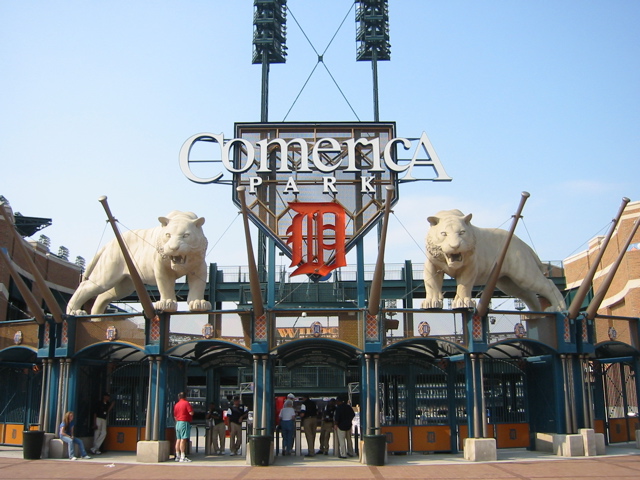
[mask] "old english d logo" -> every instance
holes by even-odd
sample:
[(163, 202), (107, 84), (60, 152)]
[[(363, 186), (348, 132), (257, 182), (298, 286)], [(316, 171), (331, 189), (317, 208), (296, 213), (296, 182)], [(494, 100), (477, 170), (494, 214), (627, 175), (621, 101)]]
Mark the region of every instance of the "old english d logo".
[(290, 202), (289, 207), (298, 214), (294, 216), (291, 226), (287, 230), (287, 243), (291, 244), (292, 256), (291, 267), (298, 267), (290, 276), (304, 274), (324, 276), (333, 270), (346, 265), (345, 244), (345, 210), (340, 204), (329, 202)]

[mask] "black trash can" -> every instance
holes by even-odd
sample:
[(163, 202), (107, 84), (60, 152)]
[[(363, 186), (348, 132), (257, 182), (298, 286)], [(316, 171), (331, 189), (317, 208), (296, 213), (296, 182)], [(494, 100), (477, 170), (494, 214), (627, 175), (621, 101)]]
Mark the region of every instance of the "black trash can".
[(44, 441), (44, 436), (45, 432), (40, 430), (31, 430), (27, 431), (23, 431), (23, 459), (40, 459), (41, 457)]
[(272, 445), (272, 437), (267, 435), (251, 435), (249, 438), (250, 442), (251, 456), (251, 465), (256, 466), (268, 466), (270, 461), (270, 457)]
[(363, 435), (364, 445), (364, 452), (366, 463), (367, 465), (378, 466), (382, 466), (384, 465), (386, 449), (386, 442), (387, 438), (386, 435)]

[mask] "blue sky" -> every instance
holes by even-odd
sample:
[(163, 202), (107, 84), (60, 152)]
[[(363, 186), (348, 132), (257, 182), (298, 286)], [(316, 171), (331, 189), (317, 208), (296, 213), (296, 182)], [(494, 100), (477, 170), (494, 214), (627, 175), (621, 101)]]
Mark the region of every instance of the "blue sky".
[[(624, 196), (639, 201), (640, 101), (640, 3), (634, 0), (468, 1), (390, 0), (391, 61), (379, 63), (380, 120), (397, 122), (398, 136), (415, 137), (426, 131), (453, 181), (449, 183), (421, 182), (403, 186), (391, 224), (386, 257), (388, 262), (424, 261), (423, 245), (428, 215), (453, 207), (473, 215), (476, 226), (508, 228), (523, 191), (531, 192), (518, 233), (545, 260), (561, 260), (585, 248), (589, 238), (605, 232)], [(178, 152), (185, 139), (198, 132), (221, 133), (232, 139), (234, 122), (260, 121), (260, 65), (251, 65), (253, 1), (22, 1), (0, 0), (0, 159), (3, 164), (0, 191), (21, 214), (53, 218), (53, 225), (41, 232), (51, 237), (54, 254), (61, 244), (88, 260), (110, 236), (98, 197), (107, 194), (113, 213), (125, 228), (155, 227), (157, 217), (175, 209), (191, 210), (205, 217), (210, 250), (207, 260), (223, 266), (246, 264), (241, 225), (228, 186), (191, 184), (178, 168)], [(355, 61), (355, 19), (349, 1), (288, 0), (289, 8), (318, 52), (323, 53), (343, 19), (347, 16), (323, 58), (349, 104), (321, 65), (293, 105), (296, 98), (318, 58), (289, 14), (287, 64), (271, 66), (269, 121), (292, 121), (372, 121), (371, 64)], [(367, 259), (373, 263), (376, 239), (368, 240)]]

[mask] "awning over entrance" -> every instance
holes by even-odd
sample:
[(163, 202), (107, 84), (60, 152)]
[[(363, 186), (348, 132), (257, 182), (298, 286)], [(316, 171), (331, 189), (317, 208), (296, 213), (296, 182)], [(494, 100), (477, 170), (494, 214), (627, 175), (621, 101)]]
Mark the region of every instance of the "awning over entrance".
[(436, 338), (415, 338), (393, 344), (385, 348), (381, 355), (381, 361), (382, 365), (389, 366), (393, 365), (402, 368), (414, 365), (429, 369), (431, 365), (438, 361), (443, 360), (455, 355), (466, 353), (466, 349), (462, 346), (448, 341)]
[(129, 344), (125, 344), (116, 342), (109, 342), (90, 346), (78, 352), (75, 358), (92, 360), (116, 362), (139, 362), (148, 356), (144, 351)]
[(605, 342), (600, 344), (596, 347), (595, 354), (596, 358), (604, 360), (613, 358), (632, 357), (639, 356), (640, 352), (632, 346), (621, 342), (611, 341), (613, 342)]
[(492, 345), (485, 354), (488, 357), (496, 359), (517, 359), (525, 357), (531, 357), (558, 353), (555, 350), (548, 346), (539, 342), (530, 340), (506, 340), (506, 341)]
[(440, 359), (463, 353), (467, 351), (463, 346), (444, 340), (436, 338), (415, 338), (393, 344), (385, 348), (383, 354), (386, 352), (400, 351), (400, 352), (417, 354), (428, 357), (431, 359)]
[(10, 347), (0, 351), (0, 363), (35, 363), (37, 360), (37, 352), (33, 349), (22, 346), (17, 346), (15, 347)]
[(185, 343), (177, 346), (167, 352), (168, 355), (186, 360), (197, 361), (203, 369), (230, 366), (238, 367), (243, 366), (247, 367), (252, 365), (252, 356), (246, 349), (238, 345), (231, 343), (212, 340), (201, 340)]
[(300, 366), (320, 365), (325, 366), (331, 366), (346, 369), (349, 364), (358, 357), (361, 351), (351, 345), (338, 341), (327, 339), (301, 339), (296, 341), (292, 341), (279, 346), (273, 353), (290, 369)]

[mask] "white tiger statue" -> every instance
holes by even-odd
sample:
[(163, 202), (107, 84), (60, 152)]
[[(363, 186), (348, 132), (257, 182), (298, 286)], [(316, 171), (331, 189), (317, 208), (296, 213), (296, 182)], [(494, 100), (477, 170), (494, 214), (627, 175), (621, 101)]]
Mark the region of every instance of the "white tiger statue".
[[(136, 266), (143, 282), (148, 285), (157, 285), (161, 299), (153, 303), (157, 311), (175, 312), (178, 306), (175, 293), (175, 283), (178, 278), (186, 275), (189, 287), (187, 302), (190, 311), (206, 311), (211, 309), (211, 304), (204, 299), (207, 274), (205, 258), (208, 243), (202, 229), (205, 219), (190, 212), (173, 211), (165, 217), (158, 217), (160, 225), (154, 228), (128, 231), (122, 234), (123, 239)], [(87, 315), (83, 308), (86, 302), (96, 297), (90, 314), (102, 314), (110, 303), (125, 297), (136, 291), (119, 245), (115, 239), (103, 247), (92, 260), (84, 273), (82, 281), (67, 305), (67, 315)]]
[[(455, 298), (452, 303), (452, 308), (468, 308), (475, 307), (475, 302), (472, 297), (473, 286), (485, 285), (508, 235), (507, 231), (500, 229), (489, 229), (476, 227), (470, 223), (472, 214), (464, 215), (460, 210), (446, 210), (427, 218), (431, 226), (426, 237), (426, 248), (427, 258), (424, 268), (424, 280), (426, 296), (422, 304), (423, 309), (442, 308), (443, 304), (442, 286), (445, 273), (456, 279), (457, 285)], [(548, 311), (561, 311), (567, 309), (563, 297), (553, 282), (543, 274), (542, 264), (535, 252), (525, 243), (514, 235), (511, 240), (500, 274), (497, 286), (501, 291), (510, 296), (521, 299), (531, 311), (541, 311), (541, 305), (537, 295), (545, 298), (550, 304)]]

